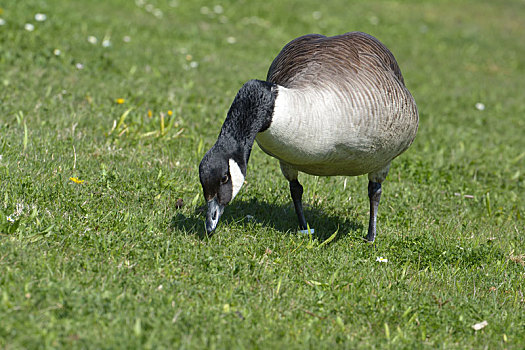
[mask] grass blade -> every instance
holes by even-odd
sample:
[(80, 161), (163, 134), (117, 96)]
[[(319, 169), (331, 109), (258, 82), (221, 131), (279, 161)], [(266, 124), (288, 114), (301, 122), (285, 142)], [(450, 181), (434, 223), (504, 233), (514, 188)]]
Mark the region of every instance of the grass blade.
[(25, 152), (27, 148), (28, 142), (28, 131), (26, 122), (24, 120), (24, 130), (23, 147), (23, 152)]
[(320, 248), (326, 245), (332, 241), (334, 240), (338, 233), (339, 229), (339, 226), (336, 231), (327, 239), (320, 244), (319, 244), (318, 248)]
[(118, 123), (112, 129), (109, 133), (110, 136), (114, 130), (119, 130), (120, 128), (123, 124), (126, 118), (133, 109), (133, 107), (128, 109), (120, 116)]

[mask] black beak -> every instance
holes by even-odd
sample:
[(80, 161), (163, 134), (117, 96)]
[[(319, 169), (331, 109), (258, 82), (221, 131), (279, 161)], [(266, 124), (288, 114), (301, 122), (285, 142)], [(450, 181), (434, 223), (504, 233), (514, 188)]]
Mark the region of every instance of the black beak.
[(215, 229), (219, 221), (219, 219), (223, 212), (225, 206), (220, 204), (217, 200), (217, 198), (211, 199), (213, 200), (208, 201), (208, 207), (206, 219), (206, 230), (208, 234), (212, 233)]

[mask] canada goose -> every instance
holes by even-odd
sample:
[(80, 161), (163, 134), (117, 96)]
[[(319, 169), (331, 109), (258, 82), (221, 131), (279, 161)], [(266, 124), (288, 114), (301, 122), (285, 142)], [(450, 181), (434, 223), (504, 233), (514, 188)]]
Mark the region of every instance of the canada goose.
[(393, 55), (378, 39), (362, 32), (352, 32), (332, 37), (315, 34), (302, 36), (288, 43), (273, 61), (267, 75), (267, 81), (251, 80), (244, 84), (237, 94), (228, 112), (217, 140), (201, 161), (199, 168), (200, 179), (207, 204), (206, 230), (209, 234), (215, 229), (225, 206), (236, 196), (244, 182), (248, 160), (255, 139), (263, 151), (279, 160), (282, 173), (288, 181), (300, 228), (306, 230), (307, 224), (302, 207), (303, 188), (298, 179), (298, 171), (319, 176), (345, 175), (352, 176), (368, 174), (368, 194), (370, 202), (370, 215), (367, 240), (373, 242), (376, 235), (376, 217), (381, 194), (381, 184), (388, 174), (391, 161), (407, 149), (415, 138), (418, 127), (418, 113), (414, 99), (406, 87), (399, 67)]

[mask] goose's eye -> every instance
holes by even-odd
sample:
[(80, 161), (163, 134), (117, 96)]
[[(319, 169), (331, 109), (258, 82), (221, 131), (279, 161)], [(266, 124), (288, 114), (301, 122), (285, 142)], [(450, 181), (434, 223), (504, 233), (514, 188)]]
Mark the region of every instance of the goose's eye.
[(225, 184), (228, 180), (228, 175), (226, 174), (222, 176), (221, 180), (221, 184)]

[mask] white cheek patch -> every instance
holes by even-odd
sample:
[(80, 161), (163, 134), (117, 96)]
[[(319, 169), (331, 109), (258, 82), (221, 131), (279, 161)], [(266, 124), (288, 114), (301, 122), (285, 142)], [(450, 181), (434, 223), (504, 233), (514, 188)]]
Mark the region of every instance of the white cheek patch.
[(236, 162), (232, 159), (229, 159), (229, 165), (230, 175), (232, 183), (232, 200), (238, 193), (244, 182), (244, 176), (240, 168)]

